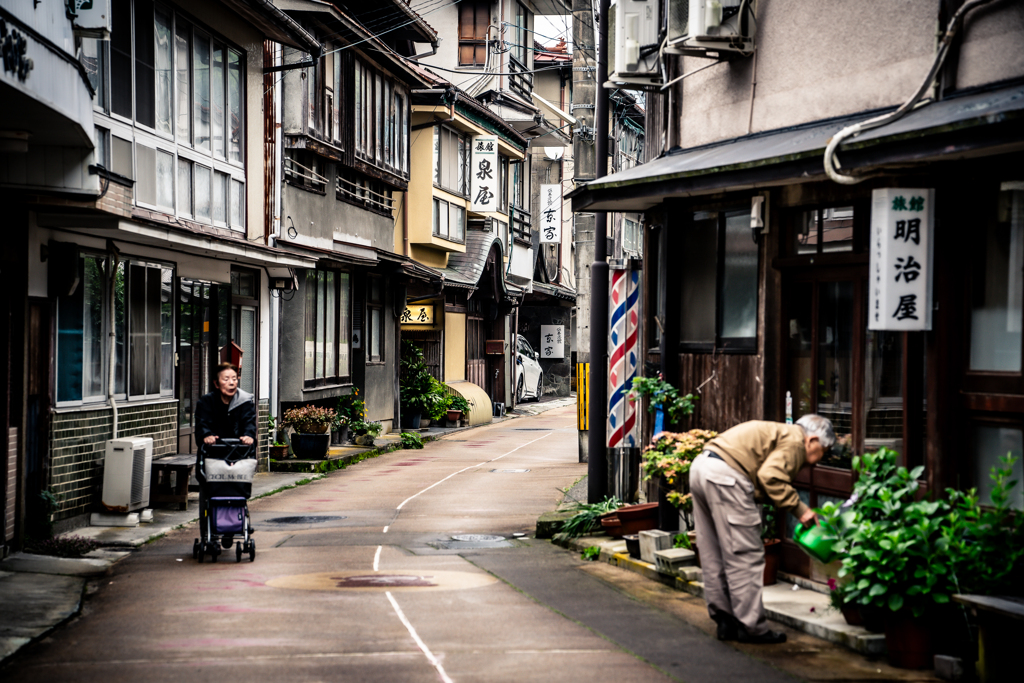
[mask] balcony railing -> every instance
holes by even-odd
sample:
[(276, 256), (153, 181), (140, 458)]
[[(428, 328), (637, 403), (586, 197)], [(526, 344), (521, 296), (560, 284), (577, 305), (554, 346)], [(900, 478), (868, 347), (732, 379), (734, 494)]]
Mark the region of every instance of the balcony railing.
[(531, 213), (513, 205), (512, 212), (513, 238), (529, 242), (531, 242), (532, 229), (531, 222)]
[(527, 66), (514, 57), (510, 55), (509, 60), (510, 84), (512, 90), (525, 97), (529, 102), (533, 89), (533, 74), (528, 71)]

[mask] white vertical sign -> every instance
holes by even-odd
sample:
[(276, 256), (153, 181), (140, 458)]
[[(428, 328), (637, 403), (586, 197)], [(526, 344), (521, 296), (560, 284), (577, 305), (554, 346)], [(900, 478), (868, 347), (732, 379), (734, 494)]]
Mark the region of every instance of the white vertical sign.
[(547, 359), (561, 359), (565, 357), (564, 348), (564, 325), (541, 325), (540, 344), (540, 348), (539, 352), (542, 358)]
[(887, 188), (873, 190), (871, 218), (868, 328), (872, 330), (913, 331), (931, 330), (934, 197), (934, 189)]
[(541, 207), (540, 220), (540, 243), (561, 243), (562, 211), (562, 189), (560, 184), (540, 184), (540, 203)]
[(471, 161), (471, 212), (492, 212), (498, 210), (498, 199), (500, 192), (498, 185), (499, 176), (498, 161), (498, 147), (497, 136), (480, 135), (472, 138)]

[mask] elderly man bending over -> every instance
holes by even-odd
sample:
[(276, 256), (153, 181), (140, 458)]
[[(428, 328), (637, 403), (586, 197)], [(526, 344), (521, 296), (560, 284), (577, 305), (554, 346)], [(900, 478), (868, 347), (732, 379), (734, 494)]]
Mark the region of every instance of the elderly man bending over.
[(802, 502), (791, 483), (802, 467), (816, 465), (836, 440), (831, 421), (811, 413), (800, 418), (795, 425), (763, 421), (751, 421), (733, 427), (707, 443), (706, 448), (693, 462), (690, 473), (697, 537), (703, 571), (704, 591), (709, 613), (718, 626), (717, 635), (720, 640), (773, 644), (785, 642), (786, 634), (768, 629), (762, 601), (764, 550), (760, 535), (761, 516), (757, 501), (769, 502), (779, 509), (790, 512), (802, 523), (816, 524), (816, 514)]

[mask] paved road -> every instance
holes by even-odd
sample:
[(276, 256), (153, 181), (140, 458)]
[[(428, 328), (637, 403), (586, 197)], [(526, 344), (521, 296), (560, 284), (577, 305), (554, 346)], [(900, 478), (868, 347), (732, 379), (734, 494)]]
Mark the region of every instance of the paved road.
[(330, 474), (329, 478), (252, 503), (259, 552), (254, 564), (224, 554), (219, 563), (199, 565), (190, 558), (194, 527), (175, 532), (119, 563), (111, 576), (92, 585), (81, 616), (20, 656), (0, 674), (4, 681), (198, 681), (236, 679), (263, 681), (694, 681), (756, 680), (761, 683), (794, 679), (717, 641), (677, 617), (628, 596), (575, 556), (542, 541), (475, 538), (530, 533), (538, 515), (553, 508), (565, 488), (586, 472), (577, 459), (574, 409), (563, 408), (459, 434), (416, 451), (400, 451)]

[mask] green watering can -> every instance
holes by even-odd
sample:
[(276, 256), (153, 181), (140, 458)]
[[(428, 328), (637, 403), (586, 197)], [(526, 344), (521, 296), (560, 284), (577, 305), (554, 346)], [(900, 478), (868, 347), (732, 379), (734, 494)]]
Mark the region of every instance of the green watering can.
[(822, 526), (815, 524), (808, 526), (799, 523), (794, 530), (793, 540), (800, 546), (802, 550), (815, 559), (826, 564), (835, 559), (837, 555), (833, 550), (834, 539), (827, 536)]

